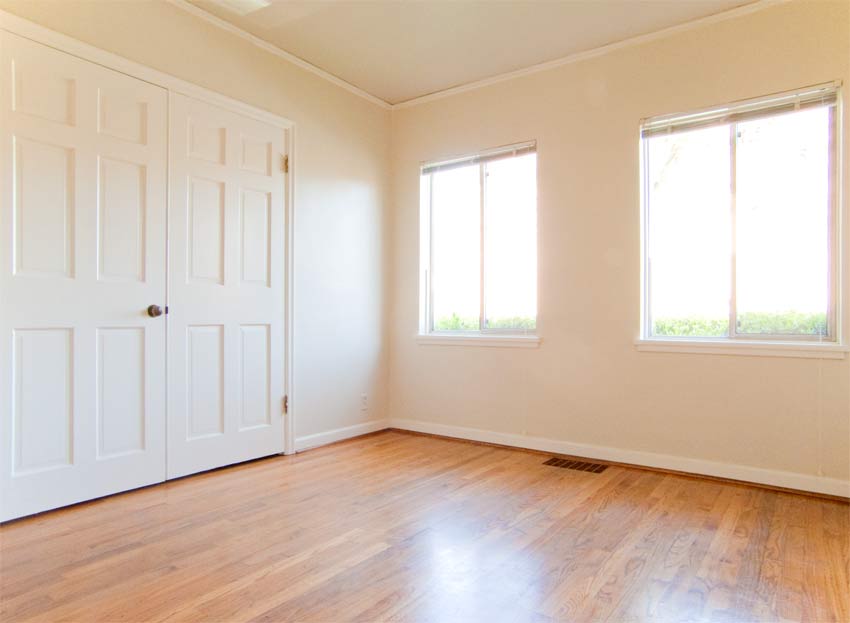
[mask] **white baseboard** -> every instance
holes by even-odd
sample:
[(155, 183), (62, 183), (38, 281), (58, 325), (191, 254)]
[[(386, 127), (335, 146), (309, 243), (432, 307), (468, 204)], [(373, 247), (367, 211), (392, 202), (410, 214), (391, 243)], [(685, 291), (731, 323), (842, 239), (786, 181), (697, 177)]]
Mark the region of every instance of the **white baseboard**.
[(295, 444), (296, 452), (324, 445), (389, 428), (418, 432), (568, 455), (709, 476), (850, 498), (850, 481), (812, 475), (697, 459), (649, 452), (586, 444), (464, 427), (407, 419), (380, 419), (297, 438)]
[(295, 438), (295, 451), (297, 452), (358, 436), (390, 428), (389, 420), (384, 419), (366, 422), (346, 427), (339, 428), (324, 432)]
[(457, 438), (601, 460), (610, 461), (717, 477), (850, 498), (850, 481), (805, 474), (703, 460), (663, 454), (562, 441), (552, 439), (494, 432), (478, 429), (433, 423), (407, 419), (390, 419), (387, 424), (393, 428)]

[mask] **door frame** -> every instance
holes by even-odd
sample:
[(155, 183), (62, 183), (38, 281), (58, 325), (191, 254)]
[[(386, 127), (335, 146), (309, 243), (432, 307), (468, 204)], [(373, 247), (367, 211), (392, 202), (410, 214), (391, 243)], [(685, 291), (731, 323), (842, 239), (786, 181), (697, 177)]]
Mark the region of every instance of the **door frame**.
[[(163, 88), (168, 92), (169, 104), (168, 130), (170, 136), (170, 99), (175, 93), (191, 97), (274, 126), (284, 133), (284, 143), (288, 157), (288, 172), (285, 179), (285, 205), (284, 301), (284, 392), (287, 397), (288, 408), (284, 415), (284, 454), (295, 453), (294, 323), (295, 284), (294, 277), (295, 223), (295, 173), (297, 166), (295, 146), (296, 124), (291, 120), (143, 65), (106, 51), (7, 12), (0, 9), (0, 29), (4, 30), (79, 58)], [(170, 215), (170, 191), (166, 206), (166, 214)], [(166, 273), (166, 291), (170, 293), (170, 279)], [(170, 176), (165, 183), (170, 189)], [(166, 340), (171, 338), (166, 331)]]

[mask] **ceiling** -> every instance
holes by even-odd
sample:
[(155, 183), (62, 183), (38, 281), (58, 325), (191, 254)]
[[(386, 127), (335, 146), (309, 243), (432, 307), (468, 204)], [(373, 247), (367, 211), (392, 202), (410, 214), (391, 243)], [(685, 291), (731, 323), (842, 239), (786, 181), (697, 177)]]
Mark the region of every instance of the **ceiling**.
[(189, 0), (193, 4), (393, 105), (421, 96), (520, 69), (704, 17), (748, 3), (752, 0), (402, 0), (315, 0), (311, 1), (271, 0), (270, 5), (243, 15), (225, 8), (223, 0)]

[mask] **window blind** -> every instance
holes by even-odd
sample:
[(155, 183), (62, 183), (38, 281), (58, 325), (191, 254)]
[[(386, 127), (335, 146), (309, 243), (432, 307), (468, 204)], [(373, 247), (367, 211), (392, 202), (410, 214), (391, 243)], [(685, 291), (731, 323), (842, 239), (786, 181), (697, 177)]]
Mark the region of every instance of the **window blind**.
[(421, 169), (421, 174), (425, 175), (441, 171), (449, 170), (461, 167), (476, 165), (483, 163), (534, 153), (536, 153), (536, 142), (528, 142), (494, 149), (479, 153), (475, 155), (456, 159), (437, 162), (423, 165)]
[(641, 123), (641, 137), (646, 138), (661, 135), (687, 131), (714, 126), (741, 122), (809, 108), (837, 106), (840, 83), (831, 83), (800, 89), (794, 91), (707, 109), (700, 112), (676, 115), (667, 115), (649, 118)]

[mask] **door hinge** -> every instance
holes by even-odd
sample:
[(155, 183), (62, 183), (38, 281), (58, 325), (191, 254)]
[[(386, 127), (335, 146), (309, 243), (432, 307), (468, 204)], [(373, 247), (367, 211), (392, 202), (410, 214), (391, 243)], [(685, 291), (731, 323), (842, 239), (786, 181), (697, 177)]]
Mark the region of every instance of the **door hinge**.
[(288, 413), (288, 395), (283, 396), (282, 405), (282, 412), (284, 415)]
[(288, 173), (289, 171), (289, 156), (287, 155), (283, 155), (282, 158), (282, 162), (281, 164), (283, 172)]

